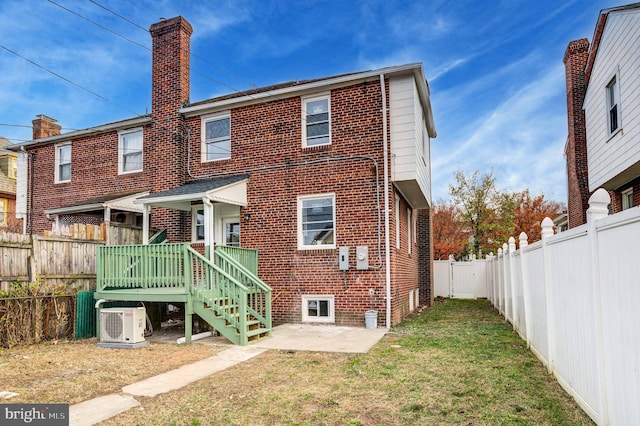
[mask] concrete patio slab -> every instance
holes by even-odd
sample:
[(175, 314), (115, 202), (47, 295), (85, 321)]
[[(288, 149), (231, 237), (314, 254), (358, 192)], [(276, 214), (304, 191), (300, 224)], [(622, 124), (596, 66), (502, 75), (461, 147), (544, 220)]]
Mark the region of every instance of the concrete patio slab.
[(251, 344), (254, 347), (282, 350), (348, 353), (367, 353), (386, 333), (389, 329), (383, 328), (367, 329), (363, 328), (329, 325), (291, 324), (285, 324), (275, 327), (272, 331), (272, 336)]

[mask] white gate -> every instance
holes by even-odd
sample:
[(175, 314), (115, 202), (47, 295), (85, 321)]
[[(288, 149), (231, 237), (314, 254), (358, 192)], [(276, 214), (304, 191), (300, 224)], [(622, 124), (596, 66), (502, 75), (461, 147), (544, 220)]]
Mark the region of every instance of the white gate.
[(487, 297), (486, 282), (486, 264), (485, 260), (477, 260), (456, 262), (452, 260), (445, 261), (434, 261), (434, 278), (435, 296), (451, 298), (467, 298), (471, 299)]

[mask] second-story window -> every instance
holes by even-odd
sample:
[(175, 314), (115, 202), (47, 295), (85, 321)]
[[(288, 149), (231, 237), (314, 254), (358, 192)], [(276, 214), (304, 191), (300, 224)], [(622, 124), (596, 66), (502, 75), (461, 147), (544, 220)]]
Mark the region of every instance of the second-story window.
[(72, 148), (70, 142), (64, 142), (66, 143), (57, 144), (55, 147), (55, 183), (63, 183), (71, 181), (71, 158)]
[(120, 174), (143, 171), (143, 132), (141, 128), (134, 129), (119, 132), (119, 158), (118, 162)]
[(620, 123), (619, 90), (619, 86), (617, 76), (614, 76), (606, 87), (607, 98), (608, 116), (608, 128), (609, 134), (611, 134), (618, 130)]
[(303, 140), (303, 147), (310, 147), (322, 145), (327, 145), (331, 143), (331, 128), (330, 105), (330, 94), (311, 97), (302, 98)]
[(227, 113), (210, 116), (202, 118), (202, 162), (227, 159), (231, 158), (230, 122), (230, 115)]

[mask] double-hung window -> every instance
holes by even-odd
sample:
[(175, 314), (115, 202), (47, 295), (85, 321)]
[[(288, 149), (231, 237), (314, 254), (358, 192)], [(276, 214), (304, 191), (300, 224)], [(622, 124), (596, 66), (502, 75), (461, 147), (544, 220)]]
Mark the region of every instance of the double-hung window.
[(8, 210), (8, 201), (9, 200), (0, 198), (0, 226), (6, 226), (7, 224)]
[(71, 181), (71, 161), (72, 147), (70, 142), (67, 142), (55, 145), (55, 183), (63, 183)]
[(633, 207), (633, 187), (621, 192), (621, 198), (622, 210), (625, 210), (630, 208)]
[(620, 111), (619, 98), (620, 94), (619, 89), (619, 82), (616, 74), (606, 86), (606, 93), (608, 113), (608, 128), (609, 134), (612, 134), (619, 129), (620, 125)]
[(192, 242), (203, 242), (205, 239), (205, 221), (204, 208), (201, 204), (200, 206), (192, 206)]
[(202, 118), (202, 162), (222, 160), (231, 158), (230, 121), (230, 113), (226, 113)]
[(331, 141), (330, 108), (330, 94), (325, 95), (310, 97), (302, 99), (303, 147), (311, 147), (323, 145), (329, 145)]
[(321, 194), (323, 195), (302, 196), (298, 197), (298, 249), (324, 249), (335, 248), (335, 194)]
[(118, 164), (119, 174), (138, 172), (143, 171), (143, 132), (141, 128), (123, 131), (119, 132), (119, 153)]

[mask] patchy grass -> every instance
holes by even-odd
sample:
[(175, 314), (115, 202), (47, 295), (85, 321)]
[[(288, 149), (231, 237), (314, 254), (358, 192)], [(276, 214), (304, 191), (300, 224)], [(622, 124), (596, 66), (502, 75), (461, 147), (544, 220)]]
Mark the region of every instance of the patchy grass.
[(427, 425), (435, 424), (498, 425), (582, 425), (593, 424), (526, 347), (524, 343), (495, 312), (487, 301), (447, 300), (414, 316), (393, 329), (370, 353), (362, 355), (271, 351), (176, 391), (153, 398), (138, 398), (142, 407), (133, 409), (103, 423), (107, 425), (135, 424), (146, 425), (207, 425), (211, 424), (256, 425)]
[(8, 391), (20, 394), (3, 402), (10, 403), (65, 403), (74, 404), (97, 396), (120, 391), (122, 386), (177, 368), (182, 365), (212, 356), (226, 347), (220, 346), (208, 346), (195, 344), (188, 346), (171, 345), (160, 343), (151, 343), (142, 349), (124, 349), (98, 348), (96, 338), (77, 341), (57, 341), (0, 350), (0, 391)]

